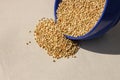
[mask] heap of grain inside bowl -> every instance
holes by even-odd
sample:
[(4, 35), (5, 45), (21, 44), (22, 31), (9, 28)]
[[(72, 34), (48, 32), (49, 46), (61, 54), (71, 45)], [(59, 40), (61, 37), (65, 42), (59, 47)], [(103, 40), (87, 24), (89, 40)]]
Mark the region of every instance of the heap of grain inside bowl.
[(100, 18), (101, 15), (103, 11), (105, 3), (105, 0), (62, 0), (62, 1), (59, 5), (58, 9), (57, 10), (57, 24), (61, 25), (60, 26), (61, 31), (65, 34), (68, 35), (73, 36), (75, 37), (84, 35), (90, 31), (95, 25)]
[(35, 39), (39, 46), (45, 49), (49, 55), (49, 56), (53, 56), (52, 57), (57, 59), (65, 57), (69, 58), (67, 57), (71, 56), (76, 55), (74, 54), (78, 51), (79, 47), (78, 45), (70, 40), (65, 38), (65, 36), (61, 32), (59, 28), (59, 25), (56, 25), (54, 21), (52, 20), (54, 19), (49, 19), (45, 18), (47, 19), (43, 18), (45, 19), (41, 19), (36, 27), (34, 34), (35, 34)]

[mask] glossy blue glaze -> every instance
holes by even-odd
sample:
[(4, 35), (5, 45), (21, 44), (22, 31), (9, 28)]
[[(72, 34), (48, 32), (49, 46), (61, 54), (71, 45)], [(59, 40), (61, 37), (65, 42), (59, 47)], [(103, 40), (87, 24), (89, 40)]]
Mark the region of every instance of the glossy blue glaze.
[[(106, 1), (105, 5), (104, 10), (99, 20), (96, 24), (91, 30), (92, 31), (90, 31), (86, 34), (85, 35), (76, 37), (65, 35), (68, 39), (75, 40), (84, 40), (91, 39), (102, 36), (104, 34), (110, 29), (116, 25), (117, 23), (118, 21), (119, 23), (120, 17), (120, 0), (106, 0)], [(56, 19), (57, 19), (56, 12), (57, 9), (59, 4), (61, 1), (62, 0), (55, 0), (54, 12), (55, 18)]]

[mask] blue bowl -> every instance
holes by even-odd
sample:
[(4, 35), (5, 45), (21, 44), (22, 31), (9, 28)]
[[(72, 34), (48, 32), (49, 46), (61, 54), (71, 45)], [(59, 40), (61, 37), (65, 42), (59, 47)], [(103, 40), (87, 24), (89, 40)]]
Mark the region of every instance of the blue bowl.
[[(65, 35), (68, 39), (75, 40), (86, 40), (96, 38), (102, 36), (104, 34), (118, 23), (120, 19), (120, 0), (106, 0), (105, 6), (102, 14), (100, 18), (94, 27), (86, 34), (85, 35), (76, 37)], [(58, 7), (59, 3), (63, 0), (55, 0), (54, 10), (55, 20), (57, 19), (56, 11)]]

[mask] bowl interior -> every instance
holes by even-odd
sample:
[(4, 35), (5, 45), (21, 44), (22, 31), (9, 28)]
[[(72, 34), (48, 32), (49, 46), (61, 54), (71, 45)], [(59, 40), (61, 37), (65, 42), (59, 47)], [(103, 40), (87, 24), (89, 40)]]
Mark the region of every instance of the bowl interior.
[[(107, 6), (108, 0), (106, 0), (104, 8), (100, 18), (99, 19), (95, 25), (96, 26), (92, 26), (94, 27), (87, 33), (82, 36), (75, 37), (71, 36), (65, 35), (67, 38), (75, 40), (79, 39), (83, 39), (90, 36), (92, 32), (95, 32), (95, 30), (98, 26), (99, 22), (100, 23), (103, 16), (105, 12)], [(57, 13), (56, 12), (58, 8), (60, 2), (62, 2), (62, 0), (55, 0), (54, 12), (55, 20), (56, 22), (57, 18)]]

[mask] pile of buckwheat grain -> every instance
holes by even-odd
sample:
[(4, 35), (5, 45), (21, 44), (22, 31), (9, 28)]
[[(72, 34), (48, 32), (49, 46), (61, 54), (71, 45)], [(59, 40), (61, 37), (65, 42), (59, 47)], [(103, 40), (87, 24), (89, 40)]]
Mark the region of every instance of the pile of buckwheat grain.
[(53, 58), (57, 58), (58, 59), (64, 57), (70, 58), (68, 57), (71, 56), (72, 56), (78, 51), (79, 47), (78, 45), (70, 40), (65, 38), (65, 37), (58, 27), (60, 26), (56, 26), (54, 21), (52, 20), (54, 19), (49, 19), (45, 18), (47, 19), (42, 19), (40, 20), (38, 25), (37, 25), (34, 34), (35, 32), (35, 39), (39, 46), (43, 48), (48, 51), (49, 56), (53, 56)]
[(50, 57), (51, 56), (57, 59), (65, 57), (69, 58), (71, 56), (75, 55), (75, 54), (79, 49), (79, 48), (78, 44), (68, 39), (64, 36), (64, 34), (76, 37), (79, 36), (81, 36), (89, 32), (99, 19), (104, 8), (105, 0), (62, 0), (62, 1), (59, 5), (57, 12), (57, 17), (56, 24), (53, 19), (44, 18), (38, 21), (40, 22), (36, 25), (36, 28), (34, 32), (36, 42), (37, 42), (39, 46), (46, 50)]

